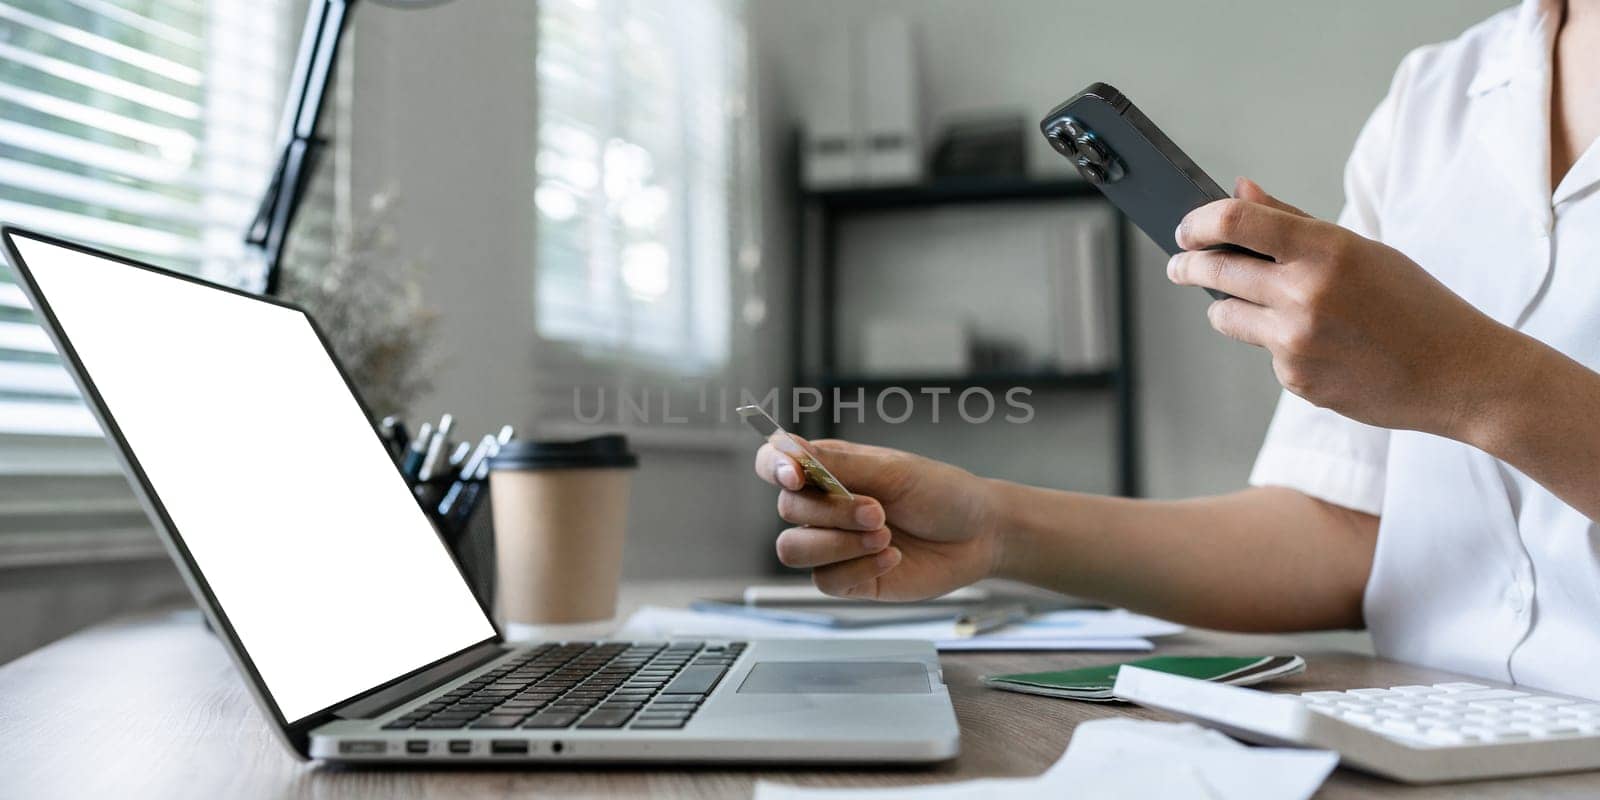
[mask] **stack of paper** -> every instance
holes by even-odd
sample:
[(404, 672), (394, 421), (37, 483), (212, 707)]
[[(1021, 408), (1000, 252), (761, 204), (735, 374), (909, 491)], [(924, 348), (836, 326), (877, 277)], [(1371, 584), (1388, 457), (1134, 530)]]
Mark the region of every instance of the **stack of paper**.
[(1188, 723), (1161, 723), (1124, 719), (1102, 719), (1079, 724), (1063, 757), (1045, 773), (1035, 778), (978, 780), (943, 785), (877, 789), (815, 789), (758, 781), (754, 800), (839, 800), (843, 798), (869, 798), (873, 800), (988, 800), (995, 797), (1064, 800), (1106, 800), (1137, 797), (1184, 798), (1213, 798), (1217, 800), (1305, 800), (1315, 793), (1338, 762), (1338, 754), (1328, 751), (1247, 747), (1219, 733)]
[(840, 628), (651, 606), (646, 606), (631, 616), (613, 636), (620, 639), (654, 639), (675, 637), (915, 639), (934, 641), (941, 651), (1009, 650), (1039, 650), (1062, 651), (1083, 650), (1146, 651), (1153, 648), (1149, 638), (1182, 632), (1183, 627), (1166, 621), (1119, 610), (1065, 610), (1039, 614), (1026, 621), (973, 637), (958, 637), (953, 619), (855, 628)]

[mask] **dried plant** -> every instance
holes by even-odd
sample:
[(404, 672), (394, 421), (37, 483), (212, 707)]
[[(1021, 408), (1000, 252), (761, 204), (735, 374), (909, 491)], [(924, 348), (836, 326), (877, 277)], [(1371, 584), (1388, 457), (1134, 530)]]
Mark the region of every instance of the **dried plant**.
[(391, 215), (394, 204), (391, 194), (375, 195), (366, 214), (348, 226), (331, 226), (331, 247), (298, 246), (288, 254), (280, 278), (280, 296), (305, 308), (314, 317), (372, 412), (377, 415), (405, 414), (419, 397), (433, 388), (429, 376), (438, 365), (430, 347), (437, 314), (424, 303), (415, 277), (421, 272), (420, 262), (398, 256)]

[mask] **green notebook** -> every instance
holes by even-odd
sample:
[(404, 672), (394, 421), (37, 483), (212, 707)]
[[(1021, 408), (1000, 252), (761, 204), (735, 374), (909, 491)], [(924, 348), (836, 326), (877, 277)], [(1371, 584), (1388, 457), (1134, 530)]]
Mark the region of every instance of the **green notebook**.
[[(1307, 666), (1301, 656), (1225, 657), (1200, 657), (1166, 656), (1148, 658), (1125, 663), (1139, 667), (1204, 680), (1240, 686), (1251, 685), (1303, 672)], [(1110, 702), (1115, 700), (1111, 692), (1121, 663), (1064, 671), (985, 676), (982, 681), (991, 688), (1069, 699), (1097, 702)]]

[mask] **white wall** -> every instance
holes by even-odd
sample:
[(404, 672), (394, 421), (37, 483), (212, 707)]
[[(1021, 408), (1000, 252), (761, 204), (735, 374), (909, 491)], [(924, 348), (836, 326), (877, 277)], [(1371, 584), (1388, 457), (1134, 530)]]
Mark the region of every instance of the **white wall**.
[[(933, 122), (957, 112), (1020, 109), (1032, 120), (1092, 81), (1108, 81), (1126, 93), (1225, 187), (1238, 175), (1248, 175), (1279, 196), (1319, 216), (1332, 217), (1340, 207), (1342, 167), (1356, 132), (1382, 95), (1402, 54), (1419, 44), (1447, 39), (1507, 4), (1509, 0), (1290, 2), (1271, 0), (1201, 3), (1166, 0), (871, 0), (753, 0), (754, 33), (795, 120), (815, 99), (815, 40), (834, 25), (887, 13), (911, 17), (919, 41), (925, 100)], [(1149, 495), (1178, 496), (1230, 490), (1242, 486), (1275, 401), (1276, 387), (1264, 354), (1209, 333), (1205, 320), (1206, 297), (1197, 290), (1180, 290), (1165, 283), (1160, 252), (1146, 242), (1139, 256), (1138, 282), (1145, 486)], [(1041, 170), (1064, 172), (1067, 166), (1037, 136), (1030, 162)]]

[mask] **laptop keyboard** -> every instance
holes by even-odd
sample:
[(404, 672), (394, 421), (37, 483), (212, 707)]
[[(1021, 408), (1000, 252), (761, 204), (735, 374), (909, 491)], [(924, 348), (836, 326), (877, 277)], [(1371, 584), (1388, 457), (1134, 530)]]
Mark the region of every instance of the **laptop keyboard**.
[(747, 646), (742, 642), (709, 645), (703, 642), (647, 643), (578, 643), (540, 645), (409, 711), (382, 727), (389, 730), (521, 729), (679, 729), (685, 725)]

